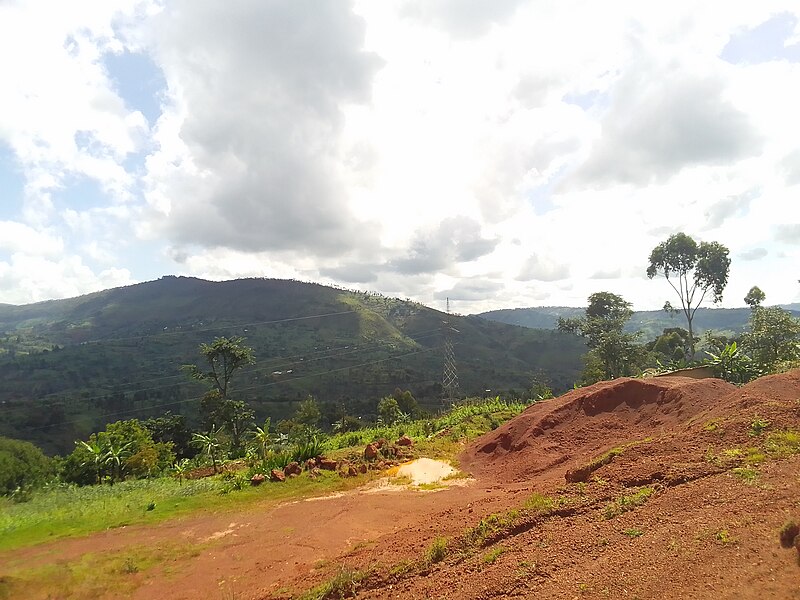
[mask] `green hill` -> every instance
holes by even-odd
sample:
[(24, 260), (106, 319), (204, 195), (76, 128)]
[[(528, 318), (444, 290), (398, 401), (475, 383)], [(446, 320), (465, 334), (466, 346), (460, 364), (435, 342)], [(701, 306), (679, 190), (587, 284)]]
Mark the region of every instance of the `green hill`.
[[(255, 351), (257, 363), (243, 372), (236, 382), (237, 395), (251, 403), (260, 419), (271, 415), (273, 421), (288, 416), (308, 393), (321, 400), (328, 423), (343, 411), (363, 416), (374, 412), (376, 400), (399, 387), (410, 389), (422, 404), (431, 408), (440, 406), (444, 314), (416, 303), (296, 281), (253, 279), (217, 282), (181, 277), (165, 277), (159, 280), (67, 299), (20, 306), (0, 305), (0, 434), (29, 439), (55, 453), (71, 450), (74, 440), (121, 418), (154, 416), (169, 410), (194, 418), (202, 387), (188, 379), (179, 367), (198, 361), (197, 345), (222, 335), (242, 336)], [(450, 316), (462, 394), (481, 394), (488, 390), (526, 390), (534, 377), (544, 375), (556, 391), (566, 390), (578, 376), (585, 347), (580, 339), (550, 330), (536, 330), (503, 324), (472, 316)]]
[[(481, 313), (477, 316), (494, 321), (526, 327), (542, 329), (556, 329), (558, 317), (578, 317), (584, 314), (584, 308), (564, 307), (531, 307), (526, 308), (499, 310)], [(693, 328), (696, 335), (700, 335), (706, 330), (711, 330), (731, 336), (739, 335), (747, 330), (750, 313), (750, 308), (723, 309), (702, 307), (698, 309), (693, 322)], [(659, 309), (659, 311), (635, 311), (625, 329), (631, 332), (642, 331), (642, 340), (655, 339), (665, 328), (686, 327), (686, 322), (682, 313), (672, 316)], [(782, 306), (796, 316), (800, 316), (800, 305), (792, 304)]]

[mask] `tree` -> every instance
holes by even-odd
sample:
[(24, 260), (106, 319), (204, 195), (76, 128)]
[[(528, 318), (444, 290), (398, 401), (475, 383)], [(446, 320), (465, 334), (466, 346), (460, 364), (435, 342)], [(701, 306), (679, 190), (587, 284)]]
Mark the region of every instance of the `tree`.
[(378, 402), (377, 411), (380, 421), (385, 425), (391, 426), (407, 417), (400, 409), (397, 400), (392, 397), (384, 397)]
[(172, 443), (172, 447), (178, 459), (187, 458), (191, 458), (196, 455), (197, 451), (191, 445), (192, 434), (186, 423), (185, 415), (175, 414), (168, 411), (161, 416), (147, 419), (143, 423), (144, 427), (149, 431), (153, 440), (157, 443)]
[(201, 344), (199, 350), (207, 365), (207, 371), (195, 365), (185, 365), (184, 367), (194, 379), (202, 381), (212, 388), (201, 399), (200, 413), (203, 426), (209, 428), (216, 426), (224, 427), (231, 436), (231, 449), (234, 454), (240, 453), (242, 446), (242, 435), (253, 419), (254, 413), (244, 401), (231, 399), (229, 395), (232, 379), (236, 372), (255, 362), (252, 349), (243, 345), (243, 338), (239, 337), (230, 338), (221, 337), (216, 339), (210, 344)]
[(14, 494), (19, 490), (27, 490), (42, 483), (52, 475), (52, 461), (44, 455), (40, 449), (30, 442), (3, 437), (0, 437), (0, 496)]
[(744, 298), (744, 302), (752, 309), (759, 307), (766, 297), (764, 292), (757, 286), (753, 286), (748, 292)]
[(722, 294), (728, 280), (730, 266), (729, 249), (717, 242), (703, 242), (699, 244), (691, 237), (682, 232), (671, 236), (652, 250), (649, 259), (649, 265), (646, 271), (648, 278), (652, 279), (657, 275), (663, 275), (680, 298), (682, 311), (687, 319), (691, 350), (690, 359), (695, 355), (695, 339), (693, 333), (692, 322), (697, 309), (709, 294), (714, 304), (722, 301)]
[(295, 423), (311, 428), (318, 428), (321, 417), (321, 412), (318, 404), (316, 400), (313, 396), (309, 395), (299, 405), (292, 419)]
[(744, 344), (750, 352), (753, 359), (763, 370), (768, 372), (774, 370), (778, 363), (785, 361), (792, 361), (800, 358), (800, 347), (797, 340), (800, 335), (800, 319), (793, 317), (791, 313), (778, 307), (755, 307), (751, 313), (750, 322), (750, 332), (744, 336)]
[(623, 328), (632, 315), (631, 304), (618, 295), (608, 292), (598, 292), (589, 296), (584, 318), (558, 319), (558, 327), (560, 331), (574, 333), (587, 339), (587, 345), (590, 349), (590, 354), (585, 375), (590, 371), (589, 366), (597, 362), (600, 371), (598, 375), (592, 375), (584, 379), (613, 379), (629, 373), (635, 347), (636, 334), (624, 333)]

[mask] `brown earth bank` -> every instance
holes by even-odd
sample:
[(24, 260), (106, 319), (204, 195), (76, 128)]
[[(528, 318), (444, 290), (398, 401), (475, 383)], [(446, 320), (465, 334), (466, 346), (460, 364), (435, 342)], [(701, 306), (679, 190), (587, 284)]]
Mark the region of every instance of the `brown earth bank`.
[[(720, 381), (682, 378), (624, 379), (599, 383), (538, 404), (467, 447), (459, 457), (461, 466), (476, 477), (465, 486), (429, 491), (360, 490), (322, 499), (180, 519), (153, 527), (128, 528), (44, 545), (0, 557), (0, 564), (19, 565), (73, 560), (88, 552), (109, 552), (134, 547), (158, 549), (175, 543), (194, 544), (196, 551), (130, 576), (135, 582), (133, 598), (298, 598), (317, 586), (315, 597), (355, 594), (360, 598), (800, 598), (800, 567), (797, 550), (781, 548), (778, 531), (789, 520), (800, 522), (800, 443), (792, 431), (800, 430), (800, 369), (785, 374), (766, 377), (739, 388)], [(89, 597), (118, 597), (101, 593)]]

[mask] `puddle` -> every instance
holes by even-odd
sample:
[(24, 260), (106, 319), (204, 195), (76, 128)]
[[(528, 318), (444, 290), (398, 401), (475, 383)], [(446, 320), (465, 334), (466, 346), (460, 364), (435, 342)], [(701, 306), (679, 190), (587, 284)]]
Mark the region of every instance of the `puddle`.
[(413, 485), (420, 485), (436, 483), (457, 472), (455, 469), (447, 463), (427, 458), (421, 458), (410, 462), (402, 464), (389, 470), (387, 473), (390, 477), (409, 478)]

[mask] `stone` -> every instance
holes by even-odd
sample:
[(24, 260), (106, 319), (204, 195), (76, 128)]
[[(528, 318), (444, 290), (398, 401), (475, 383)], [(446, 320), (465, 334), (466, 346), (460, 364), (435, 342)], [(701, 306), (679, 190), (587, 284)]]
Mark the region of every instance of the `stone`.
[(318, 460), (318, 465), (320, 469), (325, 470), (336, 471), (338, 464), (336, 460), (331, 459), (324, 457), (320, 457)]
[(373, 460), (378, 457), (379, 449), (378, 444), (374, 442), (369, 444), (365, 447), (364, 454), (364, 458), (367, 460)]
[(298, 462), (292, 461), (284, 467), (284, 472), (286, 476), (297, 476), (302, 473), (302, 469)]
[(367, 465), (364, 463), (360, 463), (358, 467), (358, 469), (359, 473), (363, 474), (367, 473)]
[(272, 469), (270, 472), (270, 480), (277, 482), (284, 482), (286, 478), (284, 471), (280, 469)]
[(310, 471), (317, 467), (317, 463), (316, 460), (312, 458), (313, 459), (308, 459), (305, 463), (305, 470)]
[(397, 440), (396, 445), (401, 446), (412, 446), (413, 444), (413, 440), (409, 437), (407, 435), (403, 435)]
[(264, 474), (258, 473), (254, 475), (253, 475), (250, 481), (252, 486), (256, 486), (260, 485), (266, 480), (266, 476)]

